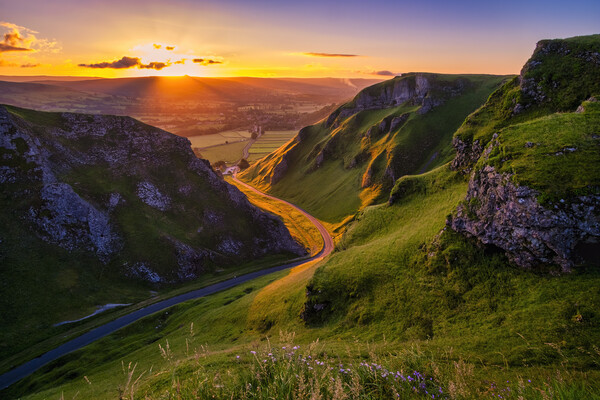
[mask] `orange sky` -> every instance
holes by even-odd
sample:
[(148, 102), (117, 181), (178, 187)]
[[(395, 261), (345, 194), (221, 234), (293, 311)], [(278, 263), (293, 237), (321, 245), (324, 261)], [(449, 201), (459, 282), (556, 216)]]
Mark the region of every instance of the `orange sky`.
[(569, 1), (516, 1), (492, 2), (424, 0), (420, 1), (311, 1), (295, 2), (260, 0), (250, 2), (238, 0), (207, 1), (177, 0), (166, 2), (152, 0), (116, 1), (21, 0), (17, 2), (0, 0), (0, 32), (4, 39), (0, 46), (0, 75), (72, 75), (113, 77), (161, 75), (166, 76), (221, 76), (372, 77), (412, 71), (512, 74), (517, 73), (532, 51), (538, 39), (600, 33), (600, 1), (584, 0), (574, 8)]

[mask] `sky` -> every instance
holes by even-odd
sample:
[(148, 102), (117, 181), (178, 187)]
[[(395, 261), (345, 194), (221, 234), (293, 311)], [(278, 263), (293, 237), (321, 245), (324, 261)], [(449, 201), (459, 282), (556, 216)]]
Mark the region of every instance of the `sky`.
[(401, 0), (342, 1), (284, 0), (169, 0), (102, 0), (0, 0), (0, 75), (59, 75), (113, 77), (157, 76), (183, 76), (333, 77), (362, 78), (383, 77), (412, 72), (516, 74), (531, 54), (538, 40), (600, 33), (600, 0), (543, 1)]

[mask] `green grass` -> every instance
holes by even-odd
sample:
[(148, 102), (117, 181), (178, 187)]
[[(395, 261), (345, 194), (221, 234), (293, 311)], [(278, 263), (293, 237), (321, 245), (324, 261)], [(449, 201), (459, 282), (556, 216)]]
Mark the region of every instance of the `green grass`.
[(251, 138), (251, 133), (244, 131), (226, 131), (218, 133), (207, 135), (192, 136), (187, 138), (191, 141), (192, 148), (203, 148), (218, 145), (226, 144), (226, 142), (235, 142), (243, 140), (247, 140)]
[(248, 141), (242, 141), (238, 142), (214, 146), (206, 148), (200, 149), (200, 157), (206, 159), (212, 163), (219, 161), (224, 161), (227, 163), (234, 163), (240, 160), (243, 154), (243, 150), (248, 143)]
[(267, 131), (262, 135), (261, 135), (251, 147), (249, 151), (249, 161), (255, 161), (273, 152), (293, 138), (296, 135), (297, 131)]
[[(293, 393), (321, 393), (327, 398), (342, 398), (342, 393), (355, 398), (385, 398), (396, 391), (406, 398), (420, 398), (403, 380), (385, 379), (380, 373), (386, 370), (406, 376), (417, 371), (428, 380), (426, 389), (441, 389), (448, 399), (520, 398), (599, 398), (600, 356), (596, 343), (599, 336), (600, 274), (593, 269), (559, 277), (545, 276), (511, 267), (500, 253), (478, 247), (472, 242), (448, 231), (437, 237), (446, 216), (464, 195), (467, 183), (458, 174), (443, 167), (420, 176), (403, 178), (419, 182), (404, 187), (394, 204), (368, 207), (356, 217), (334, 254), (322, 266), (310, 265), (259, 279), (206, 298), (188, 302), (148, 318), (44, 368), (2, 395), (32, 399), (63, 398), (114, 398), (120, 391), (128, 396), (132, 388), (136, 397), (163, 398), (293, 398)], [(308, 326), (299, 318), (309, 285), (309, 304), (327, 304), (325, 311), (310, 318)], [(376, 375), (363, 362), (382, 366)], [(331, 370), (314, 363), (322, 360)], [(128, 374), (137, 365), (130, 382)], [(291, 347), (296, 355), (287, 357)]]
[[(495, 133), (503, 128), (557, 112), (572, 111), (592, 95), (600, 93), (600, 73), (594, 62), (584, 61), (588, 53), (600, 51), (600, 35), (591, 35), (559, 40), (541, 41), (542, 47), (537, 48), (525, 67), (523, 78), (534, 82), (542, 91), (545, 97), (543, 101), (537, 102), (521, 91), (519, 77), (515, 78), (491, 94), (486, 104), (467, 118), (455, 135), (463, 141), (469, 143), (479, 140), (484, 147)], [(523, 107), (519, 114), (513, 112), (518, 103)], [(548, 51), (541, 51), (542, 48), (551, 49)]]
[[(479, 75), (434, 75), (439, 82), (453, 82), (458, 79), (466, 79), (469, 83), (462, 95), (448, 99), (445, 103), (422, 115), (416, 113), (420, 106), (408, 104), (376, 110), (364, 110), (344, 119), (338, 128), (328, 127), (323, 123), (305, 129), (301, 143), (290, 143), (273, 154), (261, 160), (239, 176), (263, 189), (294, 202), (328, 223), (339, 223), (367, 205), (387, 200), (393, 182), (387, 171), (392, 171), (395, 177), (431, 170), (449, 161), (453, 156), (451, 145), (452, 135), (469, 113), (475, 110), (506, 77)], [(401, 115), (409, 112), (409, 118), (403, 125), (388, 133), (378, 133), (377, 127), (383, 119)], [(284, 178), (273, 186), (268, 183), (276, 164), (285, 156), (290, 166)], [(374, 95), (396, 81), (390, 80), (373, 86), (364, 90)], [(326, 152), (322, 165), (317, 166), (316, 159), (320, 152)], [(361, 188), (368, 170), (372, 185)], [(338, 111), (353, 106), (355, 100), (343, 106)], [(368, 139), (365, 134), (373, 126), (372, 135)]]
[(229, 177), (225, 177), (227, 182), (234, 185), (247, 196), (250, 202), (256, 206), (275, 215), (281, 216), (282, 219), (293, 238), (305, 248), (309, 254), (315, 254), (319, 252), (323, 246), (323, 240), (317, 228), (302, 214), (294, 208), (279, 201), (267, 198), (256, 193), (246, 188), (245, 186), (239, 185)]
[(481, 168), (483, 164), (490, 164), (496, 167), (499, 171), (514, 174), (513, 179), (516, 183), (538, 190), (541, 194), (539, 201), (543, 203), (570, 199), (577, 195), (594, 194), (600, 190), (600, 154), (598, 150), (600, 126), (600, 106), (596, 103), (585, 102), (586, 111), (582, 113), (561, 113), (510, 126), (500, 131), (498, 139), (499, 145), (490, 155), (490, 160), (481, 160), (476, 167)]

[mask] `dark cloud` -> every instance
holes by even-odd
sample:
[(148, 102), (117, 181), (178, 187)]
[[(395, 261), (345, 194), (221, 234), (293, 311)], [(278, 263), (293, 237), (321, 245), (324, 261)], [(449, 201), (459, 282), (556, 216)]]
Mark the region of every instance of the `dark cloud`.
[(14, 46), (4, 43), (0, 43), (0, 54), (1, 52), (20, 51), (32, 51), (32, 49)]
[(161, 70), (166, 67), (170, 65), (171, 64), (160, 62), (152, 62), (148, 64), (140, 64), (139, 63), (138, 68), (145, 69), (150, 69)]
[(224, 62), (216, 60), (210, 59), (200, 58), (196, 58), (192, 60), (194, 63), (198, 63), (202, 65), (221, 64)]
[(124, 56), (119, 60), (111, 62), (105, 62), (89, 64), (79, 64), (80, 67), (95, 68), (104, 68), (121, 69), (125, 69), (135, 67), (141, 65), (141, 61), (140, 58), (134, 57), (130, 57)]
[(80, 67), (95, 68), (100, 68), (123, 69), (132, 68), (136, 67), (142, 69), (151, 69), (160, 70), (170, 65), (170, 63), (158, 62), (151, 62), (148, 64), (143, 64), (139, 57), (130, 57), (124, 56), (119, 60), (111, 62), (105, 62), (89, 64), (79, 64)]
[(40, 66), (41, 64), (37, 63), (39, 64), (26, 63), (28, 64), (23, 64), (19, 66), (22, 68), (34, 68)]
[(331, 53), (310, 52), (304, 52), (306, 53), (301, 53), (306, 56), (317, 57), (360, 57), (360, 55), (352, 54)]
[(175, 49), (175, 46), (166, 46), (165, 48), (166, 50), (171, 51)]
[(175, 61), (173, 64), (185, 64), (186, 59), (182, 59), (182, 60)]
[(153, 44), (153, 47), (156, 49), (160, 49), (162, 46), (159, 44)]
[(386, 76), (397, 76), (402, 74), (400, 74), (394, 73), (390, 71), (386, 70), (382, 70), (380, 71), (376, 71), (372, 72), (373, 75)]
[(0, 44), (0, 52), (19, 51), (31, 51), (33, 50), (27, 47), (22, 47), (23, 45), (27, 45), (26, 41), (16, 29), (11, 32), (3, 34), (3, 40)]

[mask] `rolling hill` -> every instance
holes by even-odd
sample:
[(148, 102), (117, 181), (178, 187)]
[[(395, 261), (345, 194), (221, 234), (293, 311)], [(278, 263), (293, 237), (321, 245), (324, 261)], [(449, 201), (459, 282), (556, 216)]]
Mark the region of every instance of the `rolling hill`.
[(453, 134), (467, 115), (482, 105), (485, 100), (508, 77), (480, 75), (446, 75), (411, 73), (378, 84), (363, 90), (350, 102), (343, 105), (318, 124), (303, 128), (293, 141), (258, 162), (242, 174), (242, 178), (265, 190), (296, 202), (327, 222), (338, 222), (368, 205), (386, 200), (395, 180), (402, 176), (426, 172), (446, 163), (452, 158), (451, 142)]

